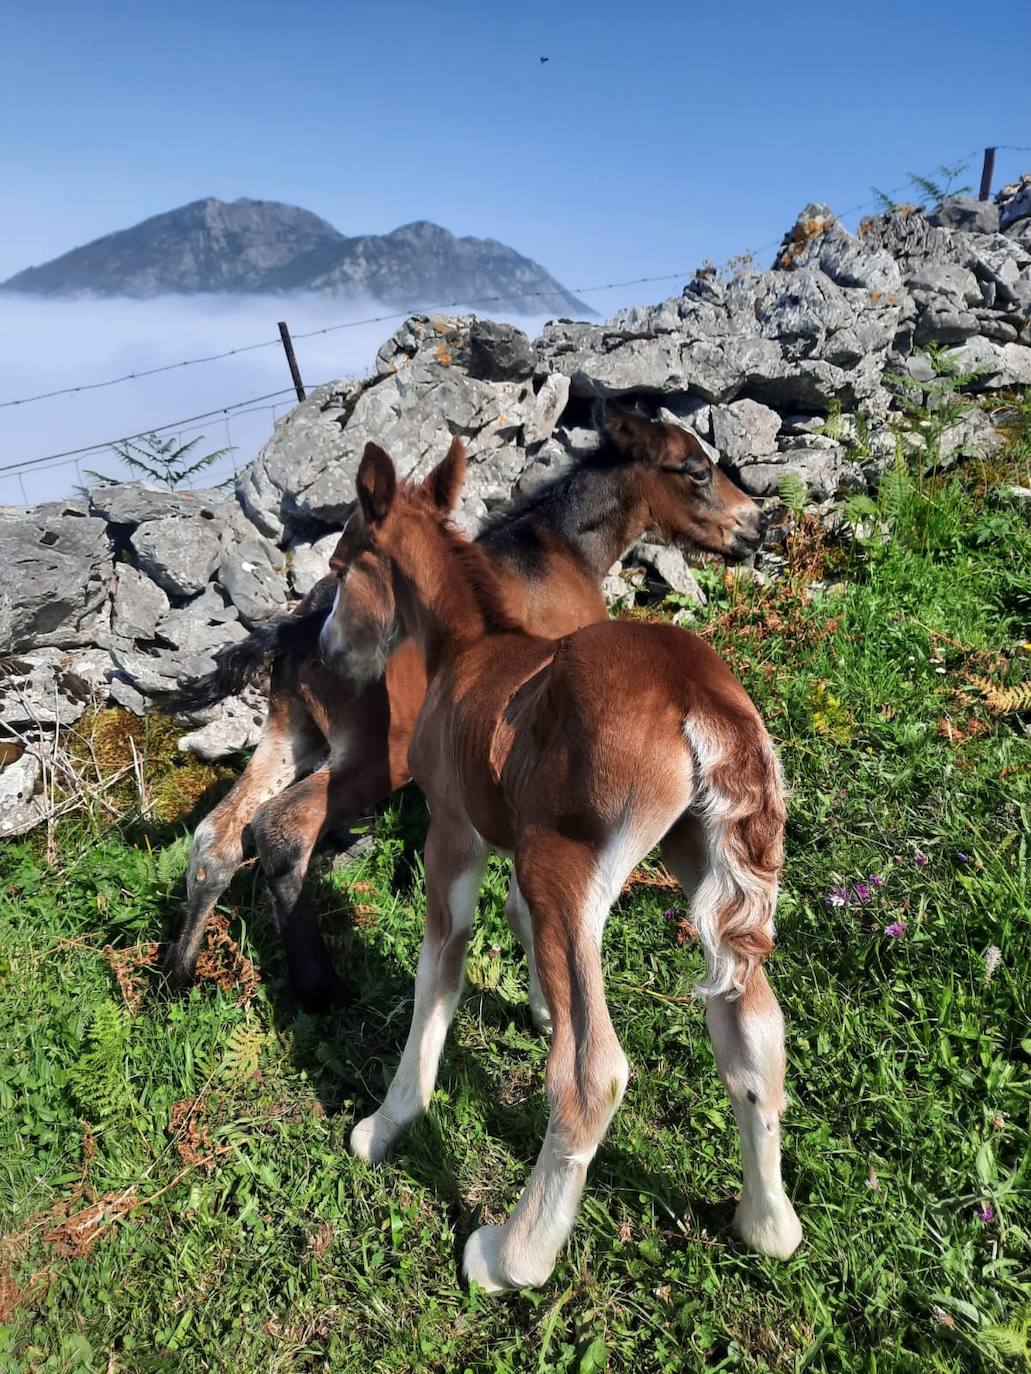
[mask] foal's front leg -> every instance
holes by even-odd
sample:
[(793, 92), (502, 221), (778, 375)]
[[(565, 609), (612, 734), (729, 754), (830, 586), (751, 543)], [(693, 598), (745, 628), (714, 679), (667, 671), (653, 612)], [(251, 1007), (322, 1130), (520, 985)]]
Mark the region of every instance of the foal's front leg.
[(434, 813), (427, 840), (425, 855), (427, 911), (425, 931), (416, 980), (412, 1024), (403, 1055), (382, 1107), (356, 1125), (350, 1137), (351, 1151), (372, 1164), (385, 1157), (410, 1122), (426, 1110), (435, 1084), (441, 1051), (460, 996), (464, 975), (466, 949), (487, 857), (487, 845), (467, 821), (458, 822)]

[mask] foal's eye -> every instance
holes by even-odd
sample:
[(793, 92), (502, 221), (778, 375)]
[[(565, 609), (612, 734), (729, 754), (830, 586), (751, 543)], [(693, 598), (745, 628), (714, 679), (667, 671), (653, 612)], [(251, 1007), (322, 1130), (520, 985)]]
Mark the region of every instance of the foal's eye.
[(689, 467), (685, 466), (684, 471), (687, 476), (695, 483), (700, 486), (706, 485), (711, 480), (712, 472), (712, 466), (707, 463), (701, 466), (693, 466)]

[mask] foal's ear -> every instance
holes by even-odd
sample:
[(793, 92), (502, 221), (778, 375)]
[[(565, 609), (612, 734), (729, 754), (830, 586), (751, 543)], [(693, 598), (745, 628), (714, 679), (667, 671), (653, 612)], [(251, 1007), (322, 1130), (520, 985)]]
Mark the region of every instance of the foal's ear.
[(422, 483), (422, 491), (438, 509), (449, 514), (457, 504), (466, 470), (466, 453), (462, 441), (457, 436), (452, 439), (447, 455), (428, 475)]
[[(632, 410), (605, 400), (598, 400), (595, 404), (593, 417), (595, 426), (602, 438), (606, 438), (628, 458), (659, 466), (680, 465), (690, 458), (688, 441), (693, 438), (677, 426), (649, 419)], [(700, 445), (696, 445), (697, 452), (703, 459), (705, 455)]]
[(381, 523), (391, 507), (396, 490), (396, 473), (392, 460), (386, 452), (373, 442), (367, 442), (357, 474), (356, 484), (359, 503), (366, 521), (371, 527)]

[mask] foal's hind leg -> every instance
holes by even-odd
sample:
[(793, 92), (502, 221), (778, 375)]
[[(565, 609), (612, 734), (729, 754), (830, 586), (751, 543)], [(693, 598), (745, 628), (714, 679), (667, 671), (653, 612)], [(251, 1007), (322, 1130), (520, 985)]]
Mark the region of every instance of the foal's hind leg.
[(758, 1252), (785, 1260), (795, 1251), (801, 1240), (801, 1226), (782, 1185), (780, 1157), (780, 1116), (784, 1108), (785, 1049), (783, 1016), (762, 967), (754, 972), (740, 997), (733, 1000), (724, 995), (712, 998), (707, 1005), (707, 1022), (721, 1077), (729, 1093), (740, 1133), (744, 1187), (734, 1220), (735, 1230), (745, 1243)]
[(468, 1239), (464, 1255), (465, 1276), (490, 1291), (540, 1285), (548, 1279), (573, 1224), (589, 1165), (622, 1098), (630, 1070), (612, 1025), (604, 994), (600, 947), (602, 925), (610, 904), (626, 873), (620, 870), (614, 891), (606, 889), (600, 856), (583, 845), (544, 832), (519, 854), (518, 877), (533, 919), (533, 937), (540, 983), (554, 1023), (547, 1072), (547, 1090), (551, 1110), (546, 1136), (532, 1174), (518, 1204), (504, 1226), (483, 1226)]
[[(782, 1185), (780, 1162), (780, 1116), (784, 1108), (785, 1049), (783, 1015), (762, 966), (753, 968), (740, 995), (721, 992), (707, 1000), (706, 1017), (720, 1075), (729, 1094), (740, 1133), (744, 1186), (734, 1223), (737, 1233), (752, 1249), (777, 1258), (789, 1258), (801, 1241), (801, 1226)], [(710, 977), (717, 978), (717, 964), (734, 957), (733, 940), (738, 938), (748, 950), (756, 929), (767, 948), (772, 941), (772, 914), (776, 900), (776, 878), (741, 866), (748, 845), (732, 827), (715, 825), (708, 837), (699, 819), (687, 812), (668, 834), (662, 844), (663, 857), (693, 903), (692, 913), (709, 963)], [(739, 936), (726, 934), (737, 926)]]
[(411, 1121), (426, 1111), (435, 1083), (441, 1051), (459, 999), (464, 976), (466, 950), (487, 855), (486, 844), (467, 821), (445, 816), (435, 802), (425, 852), (427, 914), (425, 934), (417, 972), (411, 1028), (401, 1060), (381, 1108), (357, 1124), (349, 1138), (352, 1152), (371, 1163), (383, 1159)]
[(297, 775), (310, 765), (325, 746), (323, 737), (300, 704), (281, 693), (272, 692), (268, 719), (257, 747), (235, 786), (195, 830), (188, 866), (182, 922), (177, 939), (168, 948), (163, 966), (171, 985), (180, 987), (190, 982), (208, 918), (244, 858), (247, 831), (257, 808), (292, 782)]
[(284, 944), (291, 984), (302, 1004), (312, 1012), (326, 1012), (343, 1000), (344, 986), (333, 970), (331, 957), (311, 913), (304, 885), (312, 853), (322, 835), (374, 806), (392, 790), (385, 756), (371, 754), (367, 757), (337, 759), (303, 779), (260, 807), (253, 819), (252, 830), (264, 875), (272, 898), (277, 929)]
[(523, 949), (528, 962), (528, 1003), (535, 1026), (543, 1034), (550, 1034), (552, 1029), (551, 1014), (540, 984), (534, 947), (532, 923), (528, 907), (520, 890), (516, 877), (513, 873), (505, 904), (505, 914), (509, 925)]

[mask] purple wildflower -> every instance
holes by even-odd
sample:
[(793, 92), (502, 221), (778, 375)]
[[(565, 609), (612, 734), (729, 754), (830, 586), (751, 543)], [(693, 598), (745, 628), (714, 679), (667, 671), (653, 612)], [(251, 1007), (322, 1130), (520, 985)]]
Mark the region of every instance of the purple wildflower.
[(916, 866), (923, 868), (930, 862), (928, 858), (922, 851), (917, 850), (913, 856)]
[(884, 885), (884, 877), (879, 874), (872, 874), (867, 876), (866, 882), (873, 887), (879, 887)]
[(860, 903), (865, 904), (870, 900), (873, 894), (873, 889), (867, 882), (861, 881), (854, 884), (854, 894), (856, 898)]
[(825, 899), (826, 905), (831, 908), (841, 908), (849, 905), (850, 895), (848, 889), (840, 885), (835, 885)]
[(977, 1211), (976, 1215), (978, 1219), (983, 1225), (988, 1226), (994, 1222), (995, 1218), (995, 1212), (993, 1207), (988, 1203), (984, 1203)]
[(972, 862), (972, 856), (963, 852), (957, 852), (956, 858), (958, 862), (965, 865)]
[(676, 921), (679, 917), (680, 913), (678, 907), (670, 907), (665, 910), (663, 914), (663, 919), (668, 922)]
[(884, 934), (890, 938), (899, 939), (903, 938), (906, 932), (907, 927), (905, 922), (901, 921), (897, 921), (888, 925), (884, 929)]

